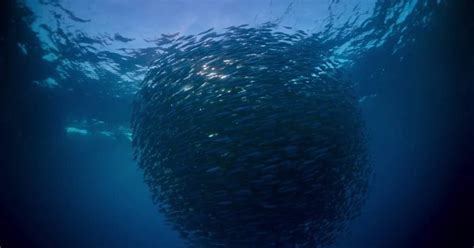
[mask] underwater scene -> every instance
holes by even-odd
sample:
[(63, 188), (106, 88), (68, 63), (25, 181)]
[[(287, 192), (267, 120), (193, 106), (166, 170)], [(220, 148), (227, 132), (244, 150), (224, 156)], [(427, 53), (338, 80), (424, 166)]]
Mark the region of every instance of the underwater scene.
[(4, 0), (1, 7), (0, 41), (0, 248), (30, 247), (67, 248), (98, 247), (171, 248), (325, 248), (474, 247), (474, 1), (464, 0)]

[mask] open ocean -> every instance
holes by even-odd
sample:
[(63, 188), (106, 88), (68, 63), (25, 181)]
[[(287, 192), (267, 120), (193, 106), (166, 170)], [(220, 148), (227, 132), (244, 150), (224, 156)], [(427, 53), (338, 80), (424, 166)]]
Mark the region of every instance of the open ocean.
[(5, 0), (1, 2), (0, 43), (0, 248), (30, 247), (67, 248), (91, 247), (182, 248), (188, 247), (275, 248), (319, 247), (348, 248), (474, 247), (474, 1), (464, 0), (88, 0)]

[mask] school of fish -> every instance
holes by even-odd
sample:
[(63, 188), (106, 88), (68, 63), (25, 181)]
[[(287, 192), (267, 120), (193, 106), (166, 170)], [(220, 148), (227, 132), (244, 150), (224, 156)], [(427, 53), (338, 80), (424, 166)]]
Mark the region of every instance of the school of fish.
[(228, 247), (232, 248), (267, 247), (323, 247), (333, 243), (337, 235), (346, 225), (347, 221), (356, 217), (366, 196), (370, 167), (367, 151), (367, 139), (364, 125), (353, 86), (330, 61), (325, 50), (316, 36), (287, 29), (281, 30), (271, 25), (252, 27), (243, 25), (229, 28), (220, 33), (210, 30), (194, 36), (166, 36), (167, 42), (160, 47), (160, 56), (151, 66), (136, 97), (132, 121), (133, 143), (136, 159), (145, 176), (154, 200), (170, 225), (177, 230), (190, 247)]

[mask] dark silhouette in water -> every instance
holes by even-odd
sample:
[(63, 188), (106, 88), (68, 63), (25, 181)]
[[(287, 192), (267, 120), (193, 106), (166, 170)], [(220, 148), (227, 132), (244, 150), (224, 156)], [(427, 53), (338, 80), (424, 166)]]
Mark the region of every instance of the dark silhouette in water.
[(197, 37), (182, 37), (165, 49), (163, 55), (153, 65), (144, 81), (136, 103), (133, 118), (134, 145), (137, 158), (156, 201), (170, 222), (192, 245), (200, 247), (317, 247), (332, 243), (335, 233), (343, 227), (345, 221), (355, 216), (366, 191), (368, 167), (363, 127), (357, 105), (349, 84), (340, 79), (330, 63), (325, 62), (323, 52), (316, 39), (300, 32), (290, 35), (273, 31), (272, 27), (248, 28), (242, 26), (229, 28), (224, 34), (204, 33)]
[[(88, 170), (84, 165), (101, 168), (96, 157), (108, 146), (114, 151), (115, 143), (92, 145), (67, 136), (64, 130), (69, 115), (106, 116), (124, 115), (128, 121), (128, 96), (119, 101), (114, 98), (103, 103), (103, 93), (117, 92), (103, 85), (119, 85), (112, 75), (101, 76), (100, 84), (90, 81), (80, 68), (72, 67), (67, 71), (71, 76), (61, 80), (55, 64), (42, 59), (47, 52), (31, 27), (34, 16), (20, 1), (2, 1), (0, 29), (0, 81), (2, 85), (0, 156), (0, 246), (5, 247), (78, 247), (103, 245), (117, 247), (139, 243), (151, 227), (140, 221), (134, 222), (121, 214), (129, 211), (129, 200), (139, 204), (124, 191), (123, 204), (114, 205), (117, 201), (104, 199), (111, 204), (105, 210), (115, 214), (106, 217), (89, 204), (98, 205), (93, 194), (85, 198), (78, 189), (84, 186), (88, 190), (103, 191), (105, 187), (75, 180)], [(391, 40), (379, 50), (361, 54), (364, 58), (355, 62), (359, 70), (351, 70), (354, 80), (377, 92), (376, 111), (370, 114), (367, 123), (374, 119), (384, 119), (376, 124), (379, 134), (389, 130), (393, 136), (400, 135), (393, 128), (404, 132), (401, 143), (391, 141), (384, 134), (381, 141), (389, 144), (381, 147), (379, 156), (392, 158), (388, 149), (399, 149), (407, 144), (408, 158), (402, 167), (414, 169), (394, 176), (410, 182), (410, 177), (424, 179), (422, 187), (406, 187), (406, 191), (423, 192), (409, 208), (421, 209), (407, 213), (421, 213), (423, 221), (416, 221), (416, 215), (407, 215), (395, 205), (376, 204), (381, 208), (389, 206), (385, 213), (402, 216), (406, 221), (386, 222), (386, 215), (368, 210), (369, 221), (381, 223), (360, 230), (363, 234), (355, 234), (349, 247), (365, 247), (369, 244), (378, 247), (468, 247), (474, 244), (472, 225), (474, 218), (473, 142), (473, 109), (474, 56), (472, 43), (474, 32), (474, 1), (445, 1), (435, 14), (435, 22), (429, 23), (429, 28), (412, 29), (432, 8), (423, 7), (437, 1), (417, 1), (416, 7), (424, 11), (410, 15), (404, 25), (394, 27), (408, 31), (409, 43), (393, 57), (390, 44), (395, 45), (402, 34), (393, 31)], [(101, 50), (91, 52), (87, 49), (94, 37), (67, 35), (60, 28), (48, 34), (56, 44), (61, 61), (102, 61)], [(403, 12), (403, 5), (414, 1), (378, 1), (376, 9), (382, 10), (371, 17), (375, 21), (356, 32), (347, 33), (347, 41), (369, 30), (381, 32), (388, 29), (387, 14), (396, 22), (398, 18), (393, 11)], [(124, 60), (112, 52), (106, 61), (122, 62), (121, 76), (155, 55), (153, 48), (146, 48), (150, 53), (134, 53), (133, 58)], [(47, 89), (32, 83), (50, 77), (55, 78), (63, 88)], [(426, 197), (435, 190), (445, 195), (433, 204), (432, 210), (422, 208)], [(429, 173), (420, 173), (423, 166), (429, 171), (438, 170), (444, 175), (441, 179)], [(149, 240), (163, 246), (160, 239), (170, 233), (162, 233)], [(114, 176), (93, 175), (99, 179), (112, 183)], [(111, 174), (121, 173), (124, 163), (117, 163), (117, 170), (110, 170)], [(395, 202), (401, 199), (388, 189), (387, 194)], [(371, 37), (357, 40), (362, 46), (371, 42)], [(373, 78), (373, 73), (383, 68), (386, 74)], [(76, 208), (65, 207), (72, 199), (77, 200)], [(289, 242), (279, 241), (281, 246), (295, 246)], [(423, 148), (431, 143), (442, 149)], [(117, 118), (108, 118), (107, 123), (118, 123)], [(118, 225), (112, 229), (102, 228), (111, 223)], [(146, 212), (147, 207), (139, 206), (136, 211)], [(117, 154), (107, 152), (114, 162)], [(136, 219), (155, 217), (147, 214)], [(346, 43), (338, 38), (335, 45)], [(337, 35), (346, 33), (334, 28)], [(376, 141), (377, 131), (370, 136)], [(274, 242), (262, 246), (277, 246)], [(123, 188), (125, 182), (121, 181), (117, 183)], [(182, 224), (172, 222), (177, 228)], [(137, 224), (143, 224), (143, 228), (137, 228)], [(385, 200), (375, 197), (376, 202)], [(128, 230), (125, 235), (119, 230)], [(269, 232), (261, 228), (260, 233)], [(293, 240), (304, 240), (296, 236)], [(292, 220), (289, 213), (285, 218)], [(387, 165), (383, 163), (377, 169)]]

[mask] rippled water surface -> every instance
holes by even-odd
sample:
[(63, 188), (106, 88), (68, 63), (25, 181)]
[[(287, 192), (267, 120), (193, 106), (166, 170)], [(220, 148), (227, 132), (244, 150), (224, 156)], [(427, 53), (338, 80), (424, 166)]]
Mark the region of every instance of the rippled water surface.
[[(468, 1), (426, 0), (379, 1), (375, 0), (260, 0), (153, 1), (149, 0), (21, 0), (5, 2), (1, 37), (2, 95), (1, 140), (0, 247), (187, 247), (190, 235), (201, 241), (190, 244), (202, 247), (251, 247), (253, 241), (259, 247), (401, 247), (448, 247), (455, 244), (472, 246), (474, 234), (467, 225), (473, 220), (471, 194), (474, 189), (472, 168), (473, 70), (474, 66), (472, 4)], [(312, 134), (319, 120), (333, 130), (346, 125), (353, 131), (328, 131), (341, 147), (350, 146), (351, 155), (340, 149), (324, 161), (335, 167), (338, 163), (363, 165), (332, 174), (337, 182), (328, 197), (322, 190), (310, 187), (282, 185), (285, 177), (267, 178), (270, 183), (280, 183), (280, 190), (306, 196), (319, 191), (318, 201), (306, 200), (308, 206), (320, 206), (322, 201), (335, 208), (325, 216), (312, 219), (317, 225), (300, 226), (299, 219), (311, 219), (323, 210), (312, 207), (300, 214), (286, 215), (299, 201), (279, 203), (283, 207), (272, 210), (275, 198), (261, 204), (244, 202), (240, 212), (206, 203), (190, 203), (204, 198), (222, 205), (230, 204), (216, 187), (233, 184), (224, 174), (241, 173), (227, 168), (228, 161), (267, 161), (268, 154), (253, 154), (251, 141), (285, 151), (284, 159), (275, 155), (273, 159), (305, 165), (316, 161), (290, 150), (304, 143), (315, 157), (327, 153), (324, 134), (316, 141), (289, 135), (294, 128)], [(167, 160), (205, 164), (203, 154), (222, 154), (212, 162), (225, 164), (192, 172), (166, 171)], [(204, 217), (195, 215), (193, 207), (212, 212), (243, 229), (198, 224)], [(208, 174), (221, 178), (207, 188), (210, 196), (195, 197), (192, 180), (208, 180)], [(285, 123), (293, 128), (278, 130), (285, 144), (266, 136), (265, 131), (272, 130), (272, 123)], [(227, 193), (255, 192), (265, 198), (270, 189), (253, 190), (250, 184), (240, 183), (241, 188), (229, 189)], [(341, 193), (355, 184), (364, 189), (354, 199), (356, 208)], [(272, 228), (262, 228), (260, 216), (275, 218)], [(169, 183), (168, 173), (187, 179), (186, 183)], [(191, 145), (208, 147), (208, 151), (191, 155)], [(157, 161), (163, 164), (160, 177), (153, 177)], [(325, 233), (315, 238), (317, 245), (308, 241), (313, 233)], [(313, 111), (321, 118), (315, 121), (306, 116)], [(239, 130), (228, 127), (245, 119)], [(268, 106), (281, 116), (255, 106)], [(246, 148), (231, 150), (236, 143), (245, 144)], [(254, 106), (253, 115), (245, 115), (248, 106)], [(255, 230), (268, 230), (261, 239)], [(246, 241), (232, 243), (223, 236)], [(154, 148), (170, 156), (156, 156)], [(292, 105), (289, 95), (301, 99)], [(246, 128), (246, 135), (231, 135)], [(220, 109), (213, 109), (213, 101), (222, 105)], [(220, 243), (207, 242), (214, 235)], [(238, 174), (247, 179), (260, 176)], [(285, 223), (296, 231), (286, 232)], [(326, 224), (334, 220), (343, 225)], [(235, 212), (247, 217), (239, 219)]]

